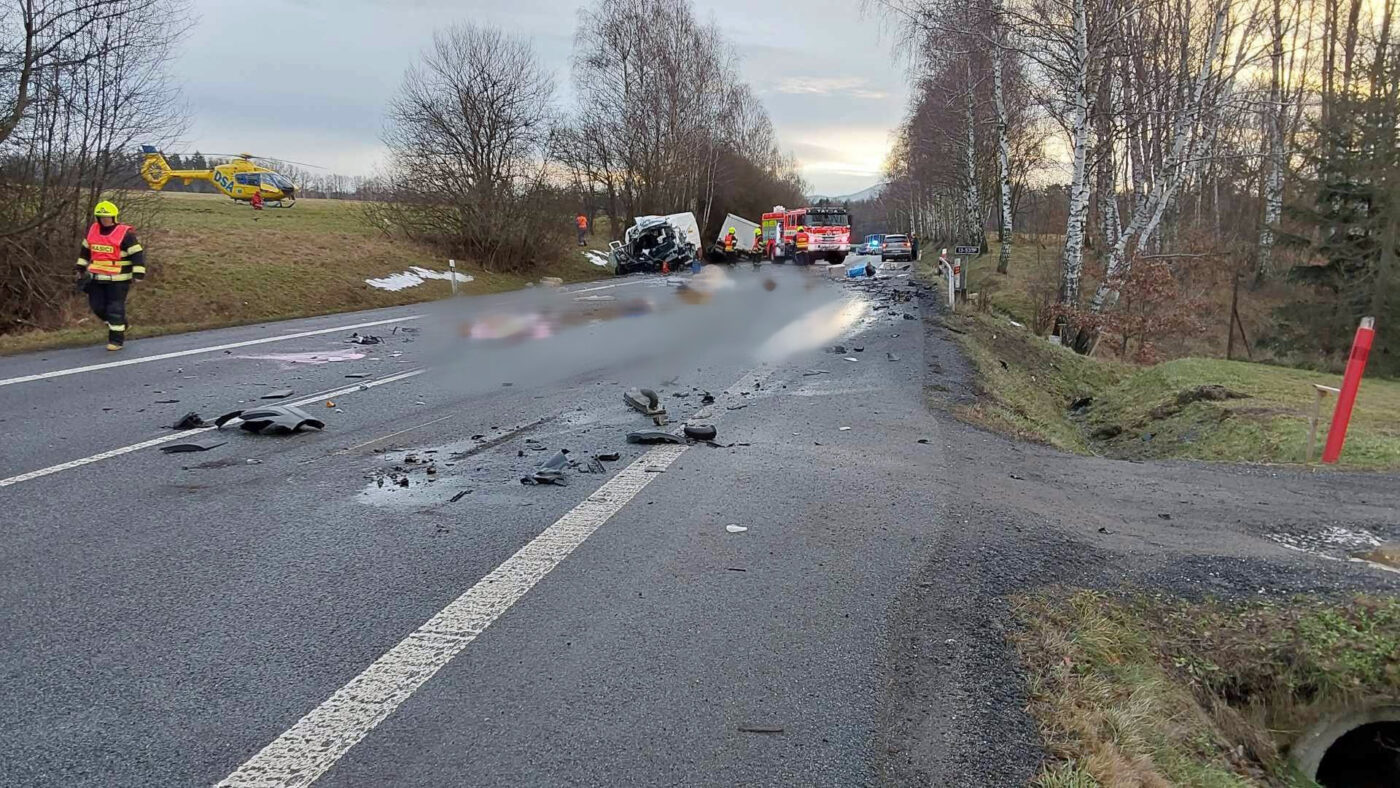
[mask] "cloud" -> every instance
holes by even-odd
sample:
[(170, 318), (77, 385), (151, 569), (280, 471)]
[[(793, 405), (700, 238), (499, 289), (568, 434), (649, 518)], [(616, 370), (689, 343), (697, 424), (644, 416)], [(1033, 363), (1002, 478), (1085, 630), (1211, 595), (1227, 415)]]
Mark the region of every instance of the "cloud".
[(844, 96), (854, 98), (874, 100), (882, 100), (890, 96), (887, 92), (871, 89), (866, 79), (859, 77), (794, 76), (782, 79), (772, 90), (778, 93), (796, 95)]

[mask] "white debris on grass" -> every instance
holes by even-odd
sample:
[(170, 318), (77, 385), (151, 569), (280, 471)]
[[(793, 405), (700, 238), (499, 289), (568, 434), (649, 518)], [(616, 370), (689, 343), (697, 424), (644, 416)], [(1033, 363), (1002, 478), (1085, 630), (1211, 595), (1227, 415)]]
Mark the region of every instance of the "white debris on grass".
[(391, 274), (382, 278), (365, 279), (366, 283), (375, 288), (390, 291), (398, 291), (423, 284), (426, 280), (449, 280), (455, 277), (457, 283), (468, 283), (474, 281), (474, 276), (457, 272), (441, 272), (412, 265), (408, 271)]
[(608, 255), (604, 253), (592, 250), (581, 252), (587, 260), (595, 266), (604, 267), (611, 265)]

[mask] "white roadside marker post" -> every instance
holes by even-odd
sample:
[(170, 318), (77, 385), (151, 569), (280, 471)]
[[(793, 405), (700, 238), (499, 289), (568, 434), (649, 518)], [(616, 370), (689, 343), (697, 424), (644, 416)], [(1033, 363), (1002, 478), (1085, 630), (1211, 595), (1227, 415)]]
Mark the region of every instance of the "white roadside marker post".
[(947, 249), (943, 248), (940, 253), (939, 262), (940, 268), (945, 272), (948, 282), (948, 305), (951, 310), (955, 307), (955, 298), (956, 276), (953, 268), (947, 260)]
[(448, 277), (451, 289), (451, 293), (454, 297), (457, 293), (457, 279), (455, 259), (449, 259), (448, 263), (449, 267)]

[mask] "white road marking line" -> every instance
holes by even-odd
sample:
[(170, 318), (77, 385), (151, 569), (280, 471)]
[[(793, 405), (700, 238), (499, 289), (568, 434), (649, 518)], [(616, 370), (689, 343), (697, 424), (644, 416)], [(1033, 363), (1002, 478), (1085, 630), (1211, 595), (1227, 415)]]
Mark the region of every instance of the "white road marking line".
[(659, 476), (647, 468), (668, 468), (689, 447), (670, 445), (652, 448), (439, 612), (217, 785), (221, 788), (293, 788), (310, 785), (451, 660), (653, 480)]
[(95, 371), (231, 349), (346, 331), (418, 319), (423, 315), (414, 315), (329, 328), (299, 332), (232, 343), (109, 362), (5, 379), (0, 379), (0, 387)]
[[(156, 446), (184, 439), (216, 429), (211, 426), (189, 430), (178, 431), (157, 438), (11, 477), (0, 480), (0, 488), (6, 487)], [(406, 379), (422, 374), (427, 369), (417, 369), (380, 379), (353, 385), (287, 403), (263, 403), (268, 404), (285, 404), (299, 407), (321, 400), (351, 394), (365, 388), (371, 388)]]
[(635, 279), (611, 284), (568, 290), (567, 292), (571, 294), (584, 293), (646, 283), (652, 281), (648, 279)]
[[(315, 782), (365, 736), (392, 713), (597, 530), (681, 456), (690, 447), (683, 445), (663, 445), (649, 450), (462, 594), (224, 779), (216, 788), (303, 788)], [(755, 369), (726, 390), (726, 395), (753, 388), (771, 373)]]

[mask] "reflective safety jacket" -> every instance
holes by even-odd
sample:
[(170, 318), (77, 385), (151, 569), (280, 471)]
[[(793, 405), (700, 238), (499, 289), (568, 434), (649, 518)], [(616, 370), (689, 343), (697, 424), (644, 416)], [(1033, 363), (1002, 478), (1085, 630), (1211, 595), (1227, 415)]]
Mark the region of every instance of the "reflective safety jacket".
[(724, 238), (724, 248), (726, 252), (733, 252), (737, 244), (737, 240), (734, 233), (728, 233)]
[(806, 231), (800, 229), (795, 235), (795, 246), (798, 251), (807, 251), (809, 244), (809, 237)]
[(146, 272), (143, 248), (137, 241), (130, 225), (119, 224), (107, 229), (94, 221), (83, 241), (77, 266), (80, 271), (86, 271), (97, 281), (125, 281), (144, 278)]

